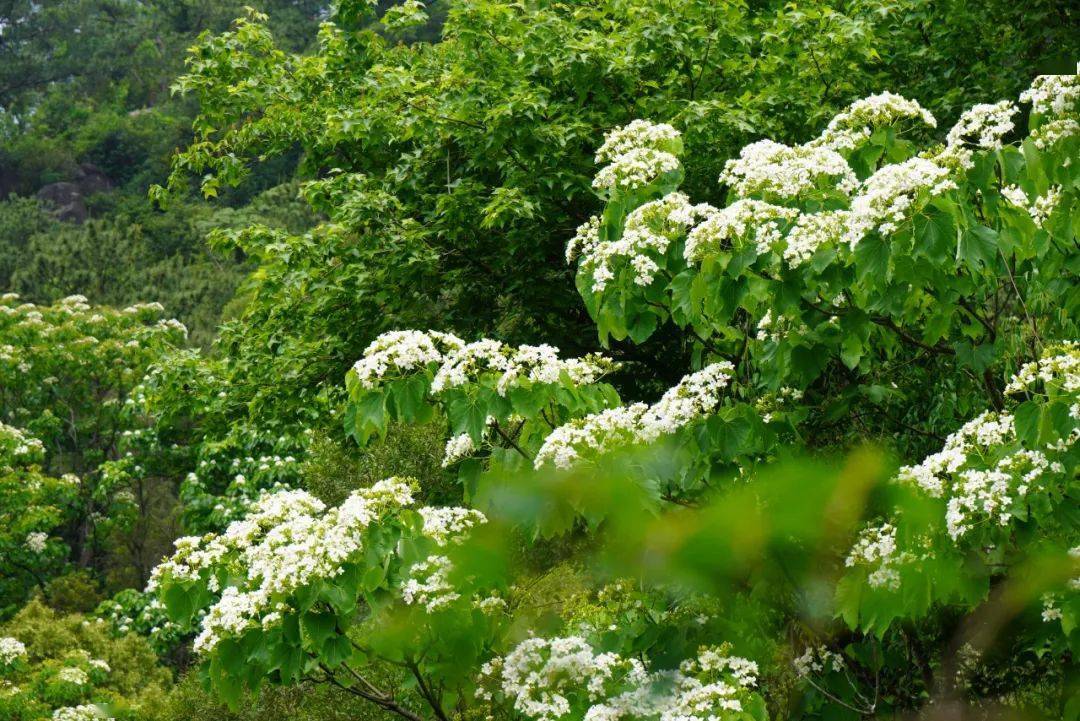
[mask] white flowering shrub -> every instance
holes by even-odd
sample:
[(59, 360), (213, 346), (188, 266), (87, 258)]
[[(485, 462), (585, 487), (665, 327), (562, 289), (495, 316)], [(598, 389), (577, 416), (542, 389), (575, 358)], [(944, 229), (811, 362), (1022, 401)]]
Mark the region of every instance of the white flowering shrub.
[(512, 347), (490, 338), (468, 343), (448, 333), (394, 330), (378, 337), (365, 351), (346, 378), (350, 398), (345, 417), (346, 430), (362, 444), (386, 431), (389, 421), (420, 423), (429, 421), (438, 409), (449, 424), (444, 466), (455, 467), (463, 481), (476, 476), (478, 465), (469, 459), (489, 459), (500, 468), (530, 467), (548, 434), (567, 421), (619, 405), (618, 393), (602, 379), (618, 366), (600, 355), (566, 359), (559, 357), (558, 349), (545, 345)]
[[(469, 652), (477, 655), (502, 617), (497, 597), (461, 577), (448, 555), (486, 517), (471, 509), (439, 508), (412, 509), (414, 482), (393, 477), (351, 494), (340, 506), (330, 508), (304, 491), (280, 491), (264, 494), (244, 519), (232, 522), (222, 533), (178, 539), (176, 553), (156, 568), (150, 585), (160, 596), (173, 622), (197, 627), (194, 649), (211, 684), (226, 699), (235, 704), (244, 688), (255, 690), (269, 678), (281, 683), (332, 679), (334, 683), (352, 686), (362, 665), (381, 657), (399, 659), (399, 625), (427, 649), (422, 658), (408, 660), (434, 684), (438, 693), (460, 681), (468, 667), (460, 645), (463, 634), (481, 643)], [(356, 693), (391, 711), (402, 708), (389, 692), (364, 684)], [(445, 664), (464, 664), (451, 670)]]
[(523, 641), (507, 654), (486, 664), (480, 672), (485, 684), (479, 692), (482, 697), (503, 700), (522, 716), (540, 721), (555, 721), (566, 718), (579, 718), (591, 721), (614, 721), (618, 719), (642, 719), (702, 721), (766, 720), (767, 716), (763, 699), (757, 694), (758, 668), (756, 663), (728, 654), (724, 648), (700, 648), (695, 658), (687, 659), (675, 670), (649, 673), (639, 659), (625, 657), (613, 652), (598, 652), (582, 637), (534, 638)]
[[(928, 137), (938, 125), (931, 114), (913, 101), (887, 93), (857, 101), (831, 121), (820, 136), (799, 147), (763, 140), (750, 145), (726, 164), (718, 181), (727, 188), (728, 205), (718, 207), (697, 203), (678, 191), (674, 176), (664, 175), (629, 194), (611, 190), (603, 214), (584, 224), (568, 247), (568, 260), (577, 264), (578, 288), (604, 342), (627, 338), (642, 343), (667, 321), (676, 324), (705, 354), (735, 361), (755, 391), (775, 391), (785, 385), (804, 391), (837, 373), (848, 373), (865, 390), (885, 386), (890, 367), (913, 355), (934, 355), (965, 376), (1002, 373), (1014, 358), (1030, 357), (1027, 335), (1041, 342), (1040, 328), (1061, 325), (1058, 307), (1074, 308), (1077, 289), (1054, 269), (1069, 267), (1073, 253), (1077, 136), (1076, 75), (1039, 79), (1021, 100), (1033, 104), (1027, 138), (1021, 135), (1019, 107), (1010, 101), (974, 106), (946, 133), (942, 144), (921, 149), (911, 138)], [(620, 149), (652, 142), (640, 121), (609, 135)], [(855, 394), (814, 398), (820, 409), (848, 410)], [(984, 381), (982, 391), (1000, 406), (1003, 389), (998, 381)], [(995, 302), (1003, 277), (1011, 293)]]
[[(719, 361), (686, 376), (654, 403), (622, 405), (617, 391), (602, 379), (617, 366), (600, 356), (564, 360), (549, 346), (522, 346), (516, 349), (488, 339), (468, 344), (451, 335), (436, 332), (396, 331), (384, 334), (374, 341), (348, 375), (350, 401), (345, 418), (346, 428), (361, 443), (385, 430), (389, 421), (426, 422), (437, 408), (449, 421), (443, 466), (455, 469), (469, 499), (485, 481), (507, 472), (570, 468), (576, 464), (599, 459), (606, 451), (664, 440), (673, 444), (689, 462), (676, 477), (648, 477), (642, 481), (669, 498), (692, 492), (713, 467), (762, 452), (775, 442), (776, 431), (767, 427), (756, 407), (740, 401), (729, 392), (735, 369), (729, 361)], [(777, 428), (791, 427), (784, 412), (765, 414)]]
[[(1080, 530), (1075, 522), (1075, 498), (1080, 491), (1076, 471), (1080, 454), (1080, 347), (1071, 343), (1046, 349), (1042, 358), (1022, 366), (1005, 388), (1015, 399), (1006, 412), (985, 411), (948, 436), (942, 449), (915, 465), (902, 467), (893, 482), (924, 505), (916, 514), (909, 499), (902, 502), (893, 518), (863, 530), (844, 563), (851, 571), (840, 585), (838, 596), (846, 621), (854, 627), (881, 632), (897, 619), (923, 616), (937, 603), (952, 601), (975, 604), (986, 594), (997, 567), (1011, 554), (1030, 553), (1040, 548), (1062, 553), (1080, 546)], [(1080, 584), (1075, 583), (1076, 571), (1066, 558), (1064, 577), (1050, 584), (1042, 618), (1060, 626), (1061, 635), (1055, 644), (1075, 648), (1080, 641)]]
[(44, 445), (25, 431), (0, 423), (0, 615), (7, 615), (22, 602), (31, 588), (41, 588), (44, 582), (64, 570), (70, 549), (59, 533), (64, 523), (71, 520), (79, 506), (80, 486), (79, 479), (70, 474), (56, 479), (43, 473), (39, 465), (45, 460)]

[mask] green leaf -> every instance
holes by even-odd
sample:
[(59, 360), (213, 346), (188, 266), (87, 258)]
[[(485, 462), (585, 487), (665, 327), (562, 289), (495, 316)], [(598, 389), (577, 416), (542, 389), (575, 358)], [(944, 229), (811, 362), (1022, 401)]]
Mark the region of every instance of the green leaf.
[(1041, 415), (1041, 405), (1035, 401), (1029, 400), (1019, 405), (1013, 412), (1015, 430), (1018, 439), (1030, 448), (1035, 446), (1038, 440)]
[(301, 616), (300, 622), (302, 635), (308, 648), (317, 649), (329, 638), (335, 634), (337, 623), (337, 616), (332, 613), (309, 611)]
[(847, 367), (853, 369), (857, 367), (863, 354), (863, 343), (861, 338), (855, 334), (850, 334), (844, 337), (841, 347), (841, 359)]
[(189, 591), (181, 585), (169, 585), (165, 587), (162, 599), (171, 620), (182, 625), (189, 623), (195, 611)]
[(974, 272), (978, 272), (981, 266), (992, 268), (997, 254), (998, 242), (998, 235), (996, 231), (985, 226), (976, 224), (970, 227), (960, 234), (960, 239), (957, 248), (957, 259), (965, 264)]
[(386, 567), (381, 564), (375, 564), (368, 569), (363, 575), (361, 584), (364, 590), (369, 591), (373, 591), (381, 587), (386, 576)]
[(548, 395), (546, 389), (539, 385), (518, 386), (511, 387), (508, 394), (515, 412), (525, 418), (535, 418), (548, 402)]
[(432, 417), (432, 408), (426, 401), (429, 388), (429, 383), (426, 373), (416, 373), (393, 384), (392, 389), (394, 405), (396, 409), (398, 419), (405, 422), (420, 423), (426, 423)]
[(849, 629), (855, 630), (859, 627), (860, 615), (860, 608), (862, 600), (862, 593), (865, 580), (855, 573), (849, 573), (840, 579), (836, 588), (836, 598), (839, 614)]
[(856, 270), (859, 281), (865, 283), (869, 278), (875, 285), (888, 277), (889, 263), (891, 248), (889, 241), (873, 232), (861, 240), (855, 247), (854, 254), (856, 265)]
[(386, 410), (386, 400), (382, 391), (372, 390), (359, 398), (353, 405), (355, 409), (353, 417), (353, 436), (362, 447), (374, 436), (381, 434), (385, 431), (387, 421)]
[(344, 635), (339, 634), (331, 637), (324, 644), (319, 655), (329, 668), (335, 668), (349, 659), (352, 654), (352, 646), (348, 638)]
[(945, 264), (957, 243), (957, 232), (955, 223), (952, 217), (948, 214), (930, 207), (928, 215), (917, 215), (914, 220), (915, 244), (914, 255), (925, 257), (937, 265)]

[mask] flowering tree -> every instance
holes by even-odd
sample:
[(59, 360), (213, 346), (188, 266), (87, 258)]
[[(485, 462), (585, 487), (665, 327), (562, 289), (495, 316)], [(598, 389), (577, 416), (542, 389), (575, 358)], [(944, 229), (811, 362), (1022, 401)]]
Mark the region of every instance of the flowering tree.
[(0, 611), (6, 615), (24, 600), (27, 590), (36, 587), (42, 590), (49, 579), (65, 567), (69, 549), (63, 541), (53, 535), (61, 524), (67, 520), (76, 503), (79, 482), (73, 475), (58, 479), (41, 474), (39, 463), (43, 460), (43, 447), (40, 441), (16, 428), (0, 423), (0, 529), (0, 565), (3, 581), (0, 585)]
[[(683, 140), (675, 126), (638, 120), (610, 132), (597, 152), (594, 188), (606, 206), (570, 240), (566, 254), (601, 341), (643, 341), (670, 326), (694, 345), (694, 368), (653, 402), (625, 402), (607, 378), (617, 365), (597, 355), (564, 359), (554, 347), (466, 341), (445, 331), (392, 331), (372, 342), (348, 374), (345, 430), (363, 446), (395, 423), (445, 423), (445, 463), (474, 507), (410, 507), (414, 491), (404, 479), (386, 479), (331, 508), (302, 491), (266, 492), (222, 533), (180, 539), (176, 554), (155, 571), (155, 585), (174, 621), (196, 624), (204, 675), (231, 702), (263, 683), (326, 682), (408, 719), (466, 714), (469, 707), (541, 720), (856, 718), (906, 709), (988, 706), (1004, 692), (1014, 705), (1052, 715), (1076, 705), (1077, 602), (1076, 440), (1080, 435), (1080, 352), (1076, 345), (1076, 239), (1080, 80), (1073, 76), (1040, 76), (1020, 99), (1031, 106), (1025, 133), (1012, 102), (974, 106), (935, 144), (935, 116), (914, 101), (887, 92), (854, 102), (805, 145), (756, 141), (722, 166), (727, 204), (695, 203), (681, 191)], [(581, 518), (540, 530), (583, 542), (597, 570), (552, 621), (522, 602), (522, 588), (538, 581), (529, 565), (482, 563), (524, 526), (534, 531), (559, 503)], [(869, 458), (829, 473), (777, 462), (787, 447), (820, 448), (885, 437), (915, 462), (880, 484)], [(372, 682), (367, 668), (398, 666), (413, 679), (415, 693), (406, 698)], [(605, 574), (632, 580), (605, 585)]]
[[(36, 586), (41, 588), (70, 562), (100, 571), (105, 567), (104, 542), (114, 530), (129, 528), (141, 518), (155, 512), (154, 480), (168, 475), (168, 454), (138, 455), (139, 438), (149, 433), (147, 418), (139, 412), (131, 396), (149, 365), (168, 349), (184, 342), (185, 331), (179, 323), (161, 318), (163, 310), (159, 305), (139, 305), (120, 310), (89, 306), (81, 296), (71, 296), (49, 307), (23, 303), (10, 293), (0, 298), (0, 481), (6, 489), (0, 510), (5, 520), (0, 555), (6, 578), (20, 579), (21, 594)], [(154, 551), (141, 545), (148, 540), (142, 532), (132, 537), (131, 551), (148, 575)]]

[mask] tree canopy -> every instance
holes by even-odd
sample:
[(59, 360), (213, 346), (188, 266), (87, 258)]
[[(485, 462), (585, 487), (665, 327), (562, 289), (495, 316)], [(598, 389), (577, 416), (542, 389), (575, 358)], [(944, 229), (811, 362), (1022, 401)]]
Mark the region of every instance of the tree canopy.
[(1080, 36), (1075, 9), (1059, 2), (653, 0), (439, 0), (231, 3), (83, 1), (0, 5), (0, 191), (0, 343), (0, 717), (20, 721), (338, 720), (703, 721), (1080, 718), (1080, 474), (1080, 285)]

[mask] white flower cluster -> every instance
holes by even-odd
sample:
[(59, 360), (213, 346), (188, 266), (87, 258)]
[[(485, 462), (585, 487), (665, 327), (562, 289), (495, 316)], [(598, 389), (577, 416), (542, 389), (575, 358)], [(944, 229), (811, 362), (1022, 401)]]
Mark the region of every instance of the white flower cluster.
[(596, 153), (596, 163), (609, 163), (596, 174), (593, 183), (594, 189), (602, 192), (616, 190), (632, 190), (644, 187), (666, 173), (678, 171), (681, 165), (676, 154), (681, 150), (680, 134), (671, 125), (654, 123), (639, 119), (608, 133), (603, 144)]
[(819, 188), (819, 184), (823, 182), (831, 189), (837, 189), (847, 196), (856, 190), (858, 182), (854, 172), (843, 157), (833, 149), (819, 145), (790, 146), (767, 139), (749, 144), (742, 149), (738, 158), (727, 160), (718, 181), (728, 185), (739, 195), (745, 197), (754, 194), (768, 194), (784, 199), (795, 199)]
[(0, 637), (0, 665), (9, 665), (13, 663), (17, 660), (25, 657), (26, 653), (26, 648), (24, 644), (17, 639), (12, 637)]
[(449, 576), (453, 567), (451, 562), (446, 556), (436, 555), (412, 565), (409, 571), (409, 576), (402, 585), (401, 592), (404, 603), (408, 605), (423, 605), (429, 613), (445, 608), (461, 597), (450, 583)]
[(1013, 419), (1009, 414), (1000, 416), (987, 412), (966, 424), (958, 431), (948, 437), (944, 449), (927, 457), (919, 466), (901, 468), (899, 479), (914, 483), (931, 496), (947, 498), (946, 525), (951, 538), (958, 539), (980, 522), (993, 521), (1005, 526), (1011, 521), (1014, 508), (1029, 492), (1032, 486), (1048, 471), (1061, 472), (1060, 464), (1051, 461), (1043, 451), (1021, 449), (1004, 456), (989, 468), (967, 467), (970, 461), (978, 462), (992, 450), (1015, 439)]
[(1050, 462), (1044, 453), (1022, 449), (1001, 459), (992, 469), (965, 469), (960, 472), (953, 484), (946, 512), (946, 521), (948, 532), (953, 539), (957, 539), (969, 531), (979, 522), (996, 520), (1002, 527), (1011, 521), (1014, 508), (1027, 494), (1031, 487), (1049, 468)]
[(682, 427), (715, 411), (720, 402), (721, 393), (730, 383), (735, 368), (728, 361), (720, 361), (686, 376), (651, 406), (641, 403), (606, 410), (574, 420), (554, 430), (545, 440), (535, 458), (534, 465), (538, 469), (549, 463), (560, 469), (570, 468), (586, 451), (599, 454), (617, 446), (635, 443), (652, 443), (662, 435), (674, 433)]
[[(223, 590), (219, 601), (207, 611), (194, 646), (198, 653), (210, 652), (222, 638), (237, 635), (256, 625), (269, 627), (279, 622), (281, 612), (288, 609), (289, 595), (318, 579), (335, 577), (340, 571), (341, 565), (361, 551), (366, 529), (385, 514), (412, 503), (411, 483), (405, 479), (391, 478), (352, 493), (340, 506), (327, 510), (322, 502), (301, 491), (284, 491), (263, 496), (255, 505), (253, 513), (241, 521), (235, 521), (220, 535), (210, 534), (202, 538), (182, 538), (177, 541), (177, 554), (156, 568), (152, 576), (151, 588), (166, 579), (183, 580), (198, 578), (223, 563), (243, 569), (244, 588), (229, 586)], [(216, 577), (210, 575), (210, 591), (216, 591)]]
[(899, 480), (913, 483), (929, 495), (936, 498), (944, 495), (947, 484), (946, 476), (957, 473), (967, 462), (969, 453), (974, 450), (982, 452), (994, 446), (1000, 445), (1014, 438), (1013, 416), (1009, 415), (1000, 415), (987, 411), (968, 422), (955, 432), (948, 436), (942, 450), (926, 457), (919, 465), (902, 467), (898, 473)]
[(1046, 222), (1057, 207), (1061, 199), (1061, 186), (1053, 186), (1048, 189), (1046, 194), (1037, 197), (1030, 207), (1029, 212), (1035, 224), (1041, 227), (1045, 227)]
[(1005, 393), (1014, 393), (1034, 390), (1041, 383), (1045, 388), (1067, 393), (1080, 393), (1080, 343), (1067, 342), (1059, 345), (1058, 349), (1045, 355), (1040, 360), (1023, 365), (1006, 386)]
[(601, 244), (598, 239), (586, 247), (586, 243), (575, 238), (571, 243), (579, 242), (582, 248), (581, 270), (592, 274), (594, 292), (602, 292), (609, 280), (614, 279), (615, 260), (626, 259), (635, 272), (634, 283), (643, 287), (650, 284), (659, 270), (655, 257), (663, 257), (673, 240), (686, 236), (688, 229), (717, 212), (715, 208), (707, 204), (692, 205), (685, 194), (676, 192), (641, 205), (627, 216), (622, 238)]
[(52, 721), (115, 721), (113, 718), (109, 717), (96, 705), (85, 704), (76, 706), (62, 707), (54, 710), (52, 714)]
[(1020, 111), (1011, 101), (1001, 101), (993, 104), (976, 104), (964, 112), (947, 134), (946, 145), (950, 148), (960, 147), (966, 144), (985, 150), (997, 150), (1003, 146), (1003, 138), (1014, 130), (1013, 116)]
[(594, 155), (596, 164), (612, 161), (632, 150), (643, 147), (656, 148), (664, 148), (680, 140), (680, 134), (672, 125), (661, 123), (657, 124), (646, 120), (639, 119), (606, 133), (604, 142)]
[(40, 461), (44, 453), (44, 447), (41, 441), (28, 435), (20, 429), (0, 422), (0, 468), (16, 463), (24, 463)]
[(538, 469), (549, 463), (560, 469), (571, 468), (586, 450), (599, 455), (615, 447), (632, 444), (639, 441), (638, 433), (642, 417), (649, 406), (643, 403), (635, 403), (630, 405), (608, 409), (573, 420), (553, 430), (545, 439), (534, 460), (534, 466)]
[[(525, 716), (542, 721), (556, 721), (572, 711), (569, 696), (582, 693), (592, 702), (604, 697), (610, 686), (627, 682), (640, 686), (648, 681), (648, 674), (638, 659), (624, 659), (613, 653), (597, 654), (585, 639), (578, 637), (531, 638), (522, 642), (503, 658), (497, 658), (481, 667), (481, 682), (491, 682), (504, 697), (513, 701), (513, 708)], [(490, 701), (491, 693), (483, 684), (477, 693)]]
[(1073, 118), (1064, 117), (1055, 119), (1041, 125), (1032, 131), (1029, 137), (1037, 149), (1044, 150), (1066, 138), (1080, 135), (1080, 124)]
[(1030, 103), (1034, 113), (1045, 115), (1060, 115), (1075, 109), (1076, 105), (1080, 100), (1080, 75), (1045, 75), (1036, 77), (1030, 88), (1022, 93), (1020, 97), (1021, 102)]
[(1049, 484), (1048, 475), (1061, 476), (1066, 472), (1065, 465), (1058, 459), (1080, 440), (1080, 429), (1075, 428), (1075, 421), (1080, 420), (1080, 403), (1075, 403), (1075, 396), (1080, 390), (1080, 347), (1074, 342), (1067, 342), (1049, 350), (1041, 360), (1023, 365), (1006, 386), (1007, 393), (1038, 392), (1039, 384), (1047, 393), (1071, 396), (1070, 415), (1074, 427), (1072, 431), (1041, 448), (1016, 447), (1015, 419), (1012, 415), (984, 412), (947, 437), (942, 450), (926, 457), (920, 464), (901, 468), (898, 474), (899, 481), (913, 484), (930, 497), (946, 499), (946, 530), (953, 540), (959, 540), (978, 526), (987, 524), (1008, 525), (1017, 514), (1023, 512), (1024, 499), (1034, 491), (1041, 491)]
[(377, 337), (365, 350), (361, 359), (356, 362), (353, 369), (362, 386), (369, 388), (391, 375), (401, 376), (442, 360), (446, 352), (463, 347), (465, 342), (451, 334), (429, 331), (404, 330), (386, 332)]
[(923, 195), (936, 196), (948, 190), (956, 189), (958, 185), (951, 179), (949, 169), (926, 158), (915, 157), (903, 162), (882, 167), (865, 181), (860, 192), (852, 201), (845, 239), (852, 249), (872, 230), (886, 236), (894, 232), (905, 219), (917, 198)]
[(468, 531), (475, 526), (487, 522), (484, 514), (477, 510), (457, 507), (425, 507), (418, 510), (423, 520), (423, 534), (435, 541), (437, 545), (442, 546), (452, 543), (460, 542)]
[(793, 660), (793, 665), (797, 674), (800, 678), (831, 671), (836, 672), (843, 671), (846, 667), (843, 657), (838, 653), (832, 651), (821, 644), (820, 646), (808, 646), (802, 654)]
[(25, 547), (32, 553), (39, 554), (45, 551), (48, 538), (48, 534), (43, 532), (30, 532), (26, 537), (24, 543)]
[(566, 377), (573, 385), (587, 385), (595, 382), (602, 376), (615, 368), (615, 363), (597, 354), (563, 360), (558, 357), (559, 349), (549, 345), (524, 345), (514, 348), (495, 340), (485, 339), (464, 346), (448, 353), (435, 373), (431, 388), (434, 394), (472, 382), (486, 372), (497, 373), (496, 391), (504, 397), (511, 387), (520, 383), (523, 379), (533, 383), (554, 384)]
[(820, 137), (811, 144), (839, 150), (854, 148), (860, 142), (870, 136), (874, 128), (892, 124), (905, 119), (917, 120), (932, 128), (938, 126), (935, 117), (917, 102), (889, 92), (885, 92), (855, 101), (839, 114), (832, 119)]
[(621, 190), (623, 191), (643, 188), (665, 174), (677, 171), (681, 166), (677, 157), (671, 153), (650, 148), (636, 148), (616, 158), (608, 165), (601, 169), (594, 178), (593, 187), (599, 191)]
[(578, 227), (574, 236), (568, 243), (565, 252), (566, 263), (570, 264), (580, 256), (588, 256), (592, 254), (600, 243), (600, 234), (601, 218), (594, 215)]
[(1010, 203), (1028, 212), (1035, 224), (1040, 227), (1045, 227), (1046, 222), (1061, 200), (1061, 186), (1051, 186), (1044, 195), (1038, 197), (1033, 201), (1029, 201), (1026, 192), (1017, 185), (1006, 185), (1001, 188), (1000, 192), (1002, 197)]
[(687, 238), (684, 255), (688, 262), (698, 262), (708, 253), (729, 250), (736, 246), (737, 241), (752, 239), (759, 254), (766, 253), (782, 237), (780, 223), (784, 221), (790, 222), (798, 218), (798, 210), (777, 205), (754, 199), (741, 199), (712, 214), (704, 221), (692, 229)]
[(836, 210), (800, 215), (786, 237), (786, 244), (783, 254), (784, 260), (792, 267), (797, 267), (812, 258), (819, 248), (831, 246), (844, 238), (848, 227), (850, 212), (843, 210)]
[(438, 393), (476, 381), (483, 373), (497, 373), (496, 389), (502, 395), (523, 379), (536, 383), (556, 383), (565, 378), (575, 385), (589, 384), (615, 369), (615, 364), (602, 356), (592, 354), (583, 358), (559, 359), (558, 348), (548, 345), (523, 345), (516, 348), (488, 338), (468, 344), (453, 335), (429, 331), (391, 331), (381, 335), (371, 343), (353, 369), (362, 386), (372, 388), (385, 378), (394, 378), (436, 364), (431, 389), (432, 393)]
[(536, 721), (557, 721), (572, 713), (586, 721), (616, 721), (620, 719), (655, 719), (659, 721), (721, 721), (740, 713), (757, 683), (758, 667), (753, 661), (727, 655), (719, 648), (702, 648), (697, 658), (684, 661), (678, 670), (649, 673), (640, 660), (610, 652), (598, 653), (581, 637), (572, 636), (551, 639), (533, 638), (525, 640), (504, 657), (495, 659), (482, 667), (480, 697), (488, 699), (494, 698), (489, 686), (511, 703), (515, 711)]
[(867, 579), (872, 588), (885, 588), (896, 591), (900, 586), (900, 577), (897, 565), (909, 559), (908, 554), (898, 554), (896, 539), (896, 529), (893, 525), (886, 523), (879, 526), (870, 526), (862, 531), (845, 561), (847, 568), (859, 565), (876, 566)]
[(468, 433), (463, 433), (452, 437), (447, 441), (442, 462), (442, 467), (448, 467), (469, 455), (475, 451), (475, 444)]
[(57, 679), (62, 682), (72, 684), (78, 686), (83, 686), (89, 682), (89, 677), (85, 671), (77, 667), (64, 667), (59, 670), (57, 674)]

